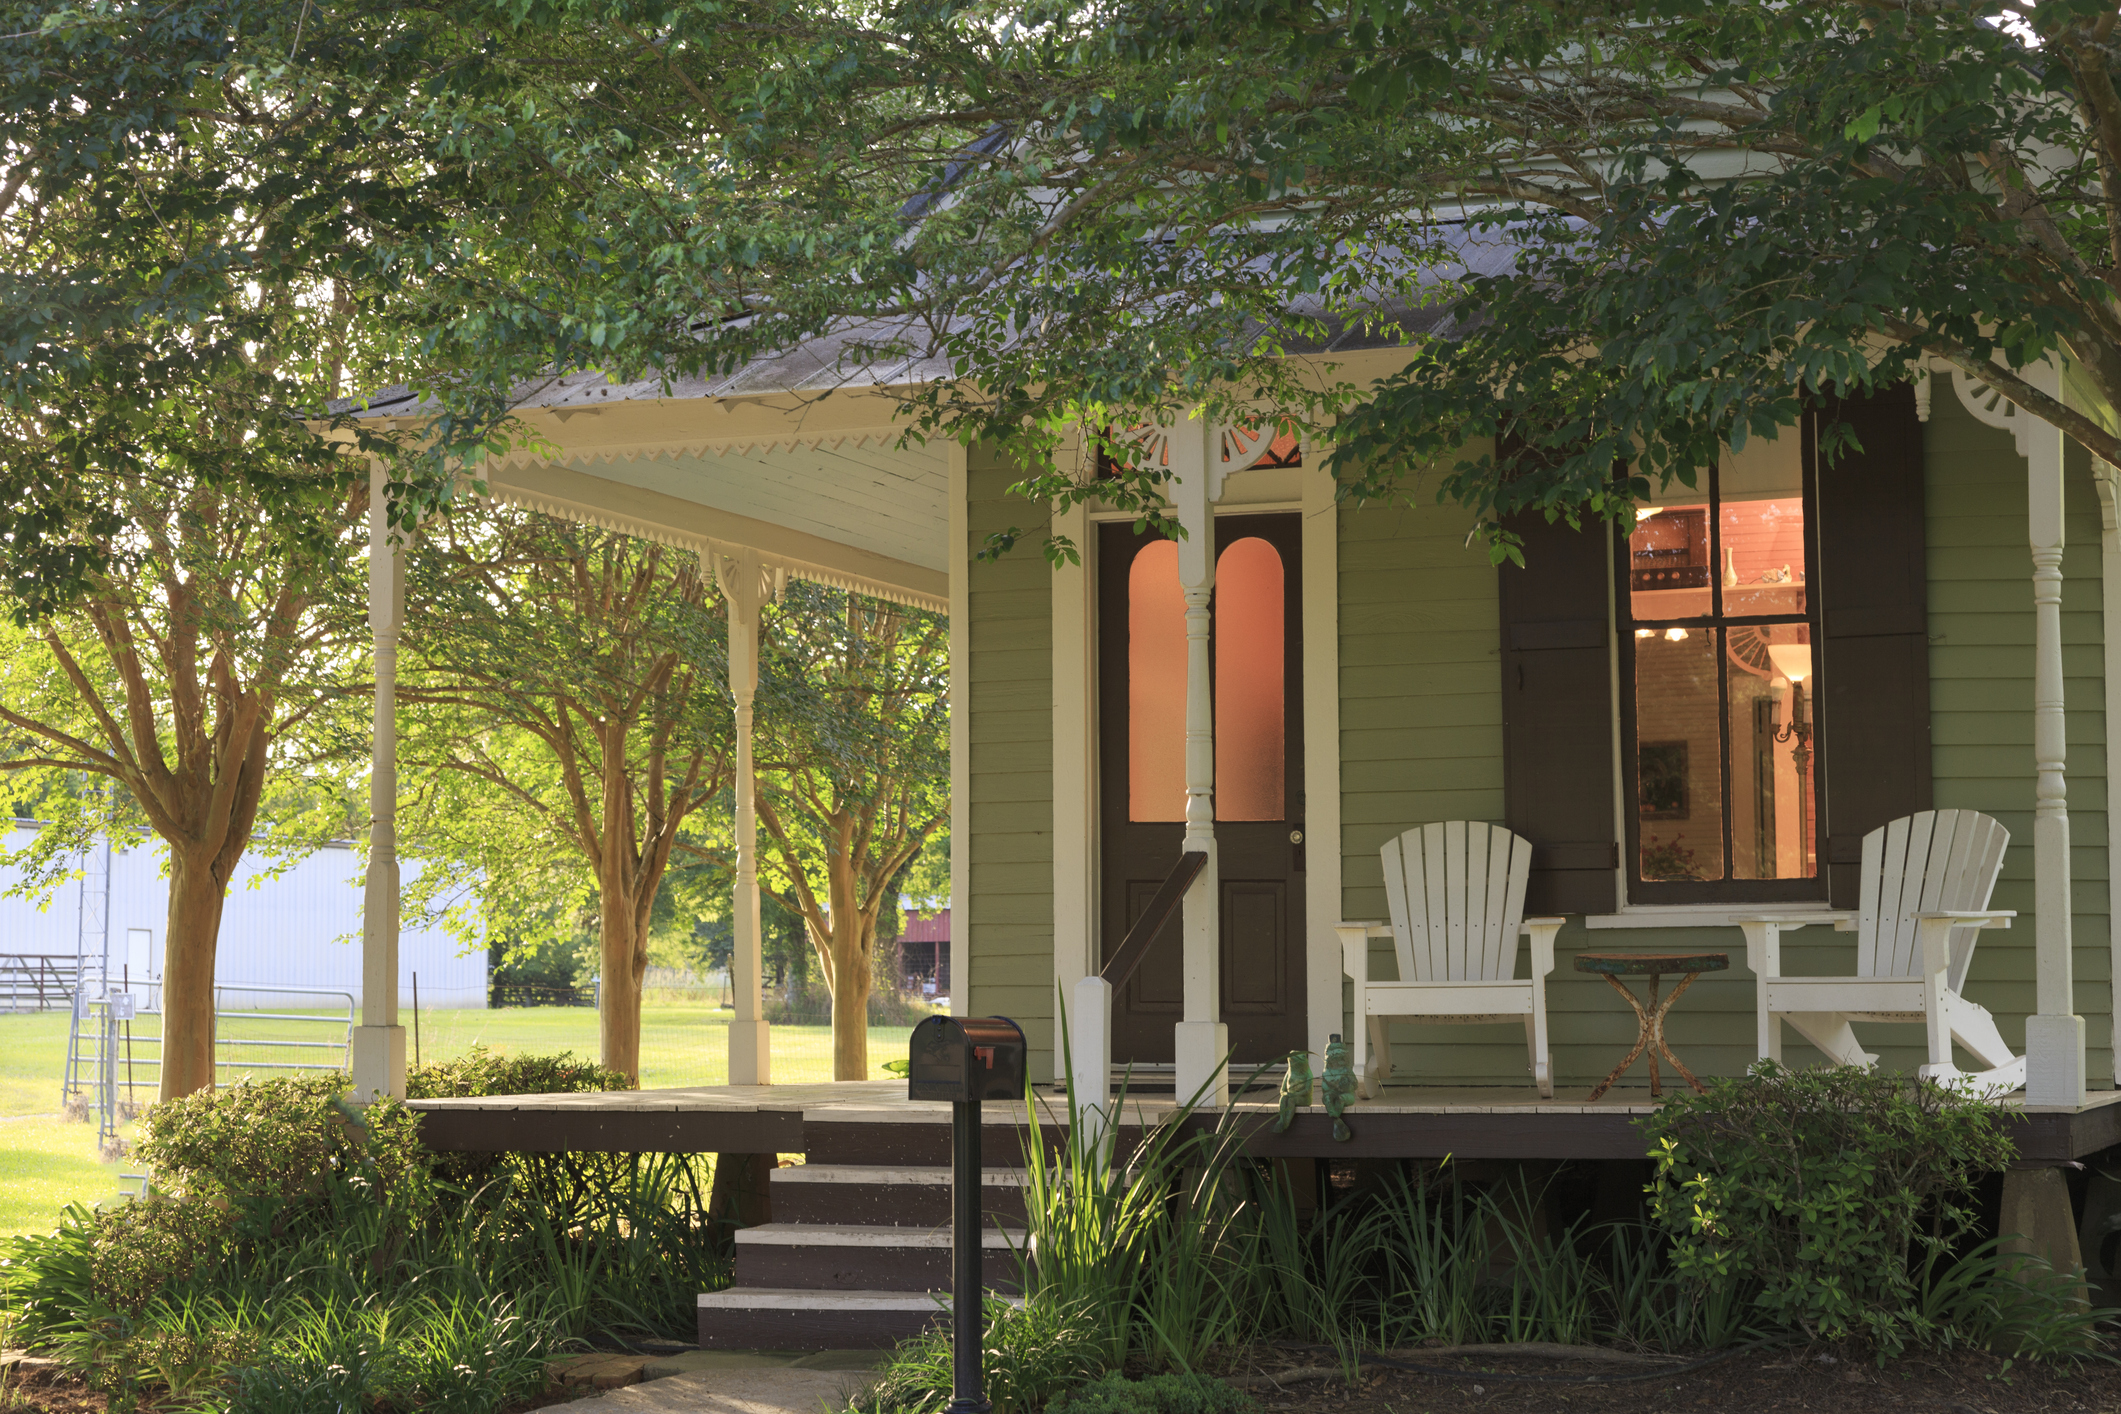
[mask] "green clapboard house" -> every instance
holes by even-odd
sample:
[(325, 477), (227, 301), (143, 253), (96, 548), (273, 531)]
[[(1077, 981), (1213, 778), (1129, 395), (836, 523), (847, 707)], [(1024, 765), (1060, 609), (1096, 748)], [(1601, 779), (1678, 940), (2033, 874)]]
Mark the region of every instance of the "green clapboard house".
[[(1526, 566), (1496, 569), (1468, 539), (1469, 517), (1410, 477), (1403, 500), (1357, 506), (1337, 498), (1324, 447), (1196, 423), (1156, 430), (1185, 541), (1149, 537), (1094, 504), (1059, 514), (1010, 493), (1024, 472), (980, 448), (903, 444), (893, 391), (942, 372), (919, 364), (857, 373), (823, 346), (710, 383), (614, 385), (592, 372), (555, 380), (526, 396), (518, 412), (540, 439), (485, 468), (492, 495), (696, 548), (713, 564), (743, 634), (786, 577), (808, 578), (949, 613), (953, 640), (955, 990), (960, 1011), (1016, 1017), (1030, 1037), (1037, 1076), (1065, 1078), (1061, 1023), (1084, 979), (1106, 971), (1178, 861), (1189, 828), (1215, 857), (1110, 997), (1110, 1060), (1137, 1084), (1198, 1088), (1227, 1054), (1239, 1079), (1353, 1034), (1354, 971), (1391, 979), (1395, 944), (1379, 926), (1352, 963), (1341, 925), (1389, 922), (1380, 847), (1431, 822), (1488, 822), (1530, 843), (1523, 913), (1560, 919), (1543, 1004), (1554, 1103), (1583, 1099), (1637, 1039), (1637, 1016), (1606, 978), (1575, 966), (1581, 953), (1724, 953), (1669, 1011), (1671, 1053), (1699, 1075), (1738, 1074), (1760, 1052), (1760, 991), (1740, 919), (1775, 916), (1784, 976), (1852, 975), (1865, 834), (1920, 811), (1981, 811), (2010, 833), (1992, 896), (1960, 903), (2016, 914), (1984, 932), (1959, 989), (2027, 1063), (2027, 1100), (2077, 1110), (2115, 1077), (2106, 696), (2121, 662), (2103, 634), (2116, 554), (2112, 472), (1982, 388), (1943, 371), (1860, 403), (1823, 402), (1774, 442), (1756, 442), (1649, 507), (1630, 537), (1603, 526), (1525, 525)], [(1533, 1095), (1523, 1017), (1478, 1024), (1387, 1023), (1392, 1086)], [(771, 1039), (741, 974), (758, 962), (741, 881), (732, 1084), (771, 1082)], [(1859, 1021), (1857, 1041), (1897, 1069), (1924, 1063), (1924, 1024)], [(999, 530), (1068, 536), (1082, 557), (1055, 569), (1034, 549), (981, 556)], [(1376, 376), (1395, 356), (1377, 347), (1323, 352), (1344, 379)], [(1862, 447), (1823, 467), (1815, 451), (1822, 419), (1849, 421)], [(389, 1088), (390, 1017), (364, 1051), (376, 1088)], [(413, 421), (420, 409), (384, 396), (370, 415)], [(1501, 972), (1529, 976), (1528, 939)], [(1099, 474), (1088, 451), (1068, 448), (1080, 476)], [(1790, 1062), (1819, 1058), (1787, 1030)]]

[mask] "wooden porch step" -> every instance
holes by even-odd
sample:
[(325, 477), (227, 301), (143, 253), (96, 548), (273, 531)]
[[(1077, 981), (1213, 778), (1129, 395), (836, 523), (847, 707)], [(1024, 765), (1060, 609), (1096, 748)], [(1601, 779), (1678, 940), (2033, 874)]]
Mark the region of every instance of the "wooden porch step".
[[(921, 1229), (829, 1223), (772, 1222), (736, 1232), (735, 1286), (743, 1288), (825, 1291), (895, 1291), (918, 1292), (947, 1289), (951, 1283), (951, 1239), (947, 1228)], [(1011, 1293), (1019, 1289), (1016, 1250), (1022, 1250), (1027, 1236), (1020, 1230), (1007, 1232), (989, 1227), (982, 1235), (983, 1277), (990, 1288)]]
[(938, 1293), (864, 1290), (836, 1291), (736, 1287), (698, 1296), (698, 1343), (705, 1349), (793, 1349), (888, 1348), (945, 1319), (948, 1307)]
[[(771, 1175), (771, 1211), (776, 1221), (812, 1224), (932, 1228), (947, 1226), (951, 1218), (950, 1170), (946, 1167), (890, 1167), (867, 1165), (804, 1164), (774, 1170)], [(982, 1176), (982, 1213), (987, 1220), (1001, 1219), (1005, 1226), (1021, 1227), (1025, 1219), (1024, 1174), (1018, 1169), (987, 1169)]]
[[(952, 1136), (947, 1113), (938, 1118), (915, 1110), (907, 1120), (890, 1120), (805, 1116), (805, 1149), (808, 1163), (830, 1166), (948, 1167), (952, 1160)], [(982, 1166), (1014, 1168), (1022, 1165), (1026, 1127), (988, 1121), (981, 1126)], [(1066, 1124), (1043, 1123), (1041, 1127), (1049, 1154), (1058, 1154), (1065, 1145)]]
[[(950, 1308), (947, 1292), (857, 1291), (823, 1291), (734, 1287), (698, 1297), (698, 1341), (704, 1349), (810, 1350), (843, 1348), (888, 1348), (926, 1328), (947, 1322)], [(1022, 1297), (1005, 1295), (1004, 1299), (1020, 1305)]]

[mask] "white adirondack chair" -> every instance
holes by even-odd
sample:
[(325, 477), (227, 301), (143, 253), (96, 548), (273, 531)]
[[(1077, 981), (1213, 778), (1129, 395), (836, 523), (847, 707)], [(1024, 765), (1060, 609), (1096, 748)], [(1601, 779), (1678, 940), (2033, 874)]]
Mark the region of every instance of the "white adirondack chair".
[[(1735, 920), (1745, 932), (1748, 963), (1758, 978), (1758, 1053), (1763, 1060), (1781, 1058), (1781, 1025), (1786, 1023), (1835, 1063), (1870, 1067), (1879, 1059), (1858, 1045), (1851, 1022), (1926, 1022), (1929, 1058), (1918, 1073), (1949, 1083), (1964, 1082), (1985, 1090), (2018, 1088), (2024, 1084), (2026, 1060), (2011, 1053), (1988, 1011), (1961, 994), (1980, 929), (2008, 926), (2015, 913), (1987, 909), (2009, 837), (1997, 820), (1969, 810), (1919, 812), (1874, 830), (1863, 840), (1860, 906), (1856, 918), (1837, 921), (1837, 928), (1858, 933), (1856, 976), (1792, 977), (1781, 975), (1780, 936), (1805, 922), (1768, 913)], [(1953, 1061), (1954, 1040), (1988, 1069), (1962, 1073)]]
[[(1391, 922), (1345, 922), (1337, 926), (1346, 972), (1354, 984), (1353, 1044), (1355, 1069), (1368, 1096), (1392, 1074), (1387, 1025), (1393, 1018), (1445, 1024), (1523, 1021), (1534, 1078), (1543, 1097), (1553, 1096), (1544, 982), (1555, 966), (1554, 940), (1563, 918), (1522, 918), (1532, 846), (1506, 829), (1479, 822), (1451, 821), (1419, 826), (1384, 844), (1382, 854)], [(1369, 974), (1369, 938), (1391, 936), (1398, 961), (1398, 981), (1373, 980)], [(1530, 979), (1515, 978), (1518, 938), (1531, 939)]]

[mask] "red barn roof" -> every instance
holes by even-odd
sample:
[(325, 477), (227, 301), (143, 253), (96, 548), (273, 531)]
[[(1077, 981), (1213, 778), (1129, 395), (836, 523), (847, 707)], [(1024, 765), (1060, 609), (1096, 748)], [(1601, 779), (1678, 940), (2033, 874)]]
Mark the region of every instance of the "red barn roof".
[(950, 909), (946, 908), (935, 914), (922, 914), (910, 911), (905, 914), (901, 938), (902, 942), (947, 943), (950, 939)]

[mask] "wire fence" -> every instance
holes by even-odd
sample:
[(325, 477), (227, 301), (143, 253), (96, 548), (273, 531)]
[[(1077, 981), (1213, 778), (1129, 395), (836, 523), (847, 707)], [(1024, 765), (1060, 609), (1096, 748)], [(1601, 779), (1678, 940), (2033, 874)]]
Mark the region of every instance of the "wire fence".
[(72, 1004), (78, 981), (79, 965), (77, 957), (70, 955), (0, 954), (0, 1013), (64, 1010)]
[[(100, 1143), (107, 1146), (116, 1141), (119, 1127), (143, 1110), (158, 1095), (165, 1054), (161, 986), (151, 982), (114, 985), (97, 976), (79, 987), (73, 1008), (62, 1094), (62, 1112), (98, 1121)], [(256, 1078), (345, 1072), (356, 1005), (350, 992), (247, 984), (215, 988), (212, 1039), (216, 1084), (225, 1086)]]

